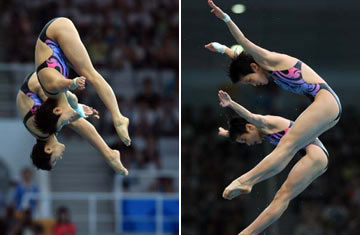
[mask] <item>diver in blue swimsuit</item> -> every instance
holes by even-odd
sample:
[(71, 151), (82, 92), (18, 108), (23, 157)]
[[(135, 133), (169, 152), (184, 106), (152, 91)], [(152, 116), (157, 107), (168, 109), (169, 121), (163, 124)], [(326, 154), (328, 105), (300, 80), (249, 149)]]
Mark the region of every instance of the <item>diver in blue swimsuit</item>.
[[(17, 95), (17, 108), (20, 115), (27, 130), (36, 138), (36, 142), (30, 155), (34, 165), (38, 168), (44, 170), (51, 170), (59, 159), (61, 159), (65, 149), (65, 146), (57, 140), (55, 134), (50, 135), (41, 131), (37, 126), (35, 118), (37, 114), (41, 109), (44, 102), (47, 102), (48, 98), (42, 89), (39, 83), (35, 71), (26, 77)], [(60, 126), (63, 123), (69, 123), (71, 128), (73, 129), (97, 149), (108, 163), (117, 173), (127, 175), (128, 173), (127, 169), (123, 166), (120, 160), (120, 155), (119, 151), (110, 149), (98, 133), (93, 125), (85, 119), (87, 117), (92, 116), (99, 118), (97, 111), (83, 104), (79, 104), (75, 95), (68, 91), (68, 92), (60, 94), (55, 108), (61, 112), (57, 128), (60, 130)], [(74, 109), (78, 110), (79, 105), (82, 108), (81, 113), (85, 115), (84, 118), (80, 118), (80, 115)], [(75, 121), (74, 116), (79, 119)]]
[[(81, 89), (85, 89), (85, 82), (89, 82), (95, 89), (97, 93), (111, 114), (114, 126), (117, 133), (121, 140), (128, 146), (132, 143), (128, 133), (129, 119), (121, 114), (115, 95), (111, 87), (106, 81), (95, 69), (92, 64), (86, 49), (81, 40), (78, 32), (73, 23), (69, 19), (62, 17), (54, 19), (47, 23), (41, 32), (36, 43), (35, 52), (35, 65), (39, 83), (49, 98), (57, 98), (59, 94), (76, 88)], [(80, 76), (73, 80), (68, 78), (70, 67)], [(49, 131), (43, 126), (44, 131)]]

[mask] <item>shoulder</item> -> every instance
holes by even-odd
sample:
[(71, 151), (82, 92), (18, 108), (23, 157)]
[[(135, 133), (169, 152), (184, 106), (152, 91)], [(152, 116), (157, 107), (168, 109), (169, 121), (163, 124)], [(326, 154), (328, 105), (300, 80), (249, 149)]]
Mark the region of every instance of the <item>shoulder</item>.
[(279, 116), (267, 115), (265, 115), (264, 118), (266, 123), (266, 127), (270, 134), (271, 133), (281, 131), (285, 129), (289, 126), (290, 122), (291, 121), (287, 119)]
[(297, 58), (290, 56), (289, 55), (275, 52), (269, 52), (266, 57), (266, 63), (263, 64), (262, 67), (267, 70), (270, 71), (277, 71), (286, 70), (292, 67), (299, 61)]

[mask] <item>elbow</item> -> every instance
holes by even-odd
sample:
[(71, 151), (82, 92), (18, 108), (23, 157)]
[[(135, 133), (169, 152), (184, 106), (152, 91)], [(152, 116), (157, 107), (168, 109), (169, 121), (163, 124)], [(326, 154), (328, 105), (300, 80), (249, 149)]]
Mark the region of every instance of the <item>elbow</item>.
[(261, 50), (263, 51), (259, 51), (257, 58), (257, 60), (259, 63), (260, 64), (266, 66), (270, 64), (271, 59), (272, 55), (271, 57), (271, 52), (266, 50)]
[(272, 56), (270, 55), (273, 53), (267, 50), (265, 50), (261, 53), (263, 54), (261, 55), (264, 61), (266, 62), (270, 61)]
[(266, 126), (266, 122), (264, 117), (260, 115), (255, 115), (253, 116), (254, 124), (255, 122), (257, 126), (262, 128)]
[(78, 104), (78, 100), (77, 96), (72, 94), (69, 98), (70, 98), (71, 102), (71, 103), (76, 104)]

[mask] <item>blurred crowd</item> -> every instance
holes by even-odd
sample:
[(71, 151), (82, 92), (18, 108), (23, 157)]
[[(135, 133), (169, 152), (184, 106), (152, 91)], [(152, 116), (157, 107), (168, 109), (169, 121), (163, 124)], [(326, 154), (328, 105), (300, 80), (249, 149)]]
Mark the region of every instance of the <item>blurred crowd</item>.
[[(121, 112), (130, 119), (129, 133), (132, 139), (132, 145), (129, 147), (125, 147), (118, 137), (112, 123), (112, 117), (96, 95), (92, 95), (85, 97), (81, 94), (78, 95), (79, 101), (93, 107), (98, 110), (101, 116), (99, 120), (90, 119), (97, 130), (107, 141), (110, 147), (120, 150), (123, 163), (133, 169), (163, 169), (159, 147), (159, 142), (163, 139), (178, 139), (179, 121), (178, 80), (171, 80), (168, 84), (162, 85), (160, 91), (154, 87), (154, 79), (149, 78), (145, 78), (138, 87), (134, 87), (135, 93), (134, 97), (117, 96), (117, 98)], [(70, 137), (75, 137), (74, 133), (71, 129), (64, 130), (61, 134)]]
[(56, 235), (76, 235), (76, 226), (71, 222), (69, 209), (66, 207), (59, 207), (56, 212), (56, 219), (47, 219), (37, 220), (33, 218), (32, 210), (26, 209), (22, 211), (17, 211), (12, 207), (10, 206), (6, 208), (5, 216), (0, 217), (0, 228), (1, 234), (8, 235), (16, 235), (20, 234), (33, 235), (49, 235), (47, 234)]
[[(161, 170), (173, 170), (176, 175), (178, 175), (178, 169), (168, 168), (163, 165), (164, 157), (170, 158), (174, 161), (178, 162), (178, 158), (173, 158), (160, 151), (160, 142), (169, 139), (175, 140), (175, 146), (167, 146), (174, 149), (171, 151), (178, 155), (177, 151), (179, 130), (179, 109), (178, 98), (175, 90), (177, 85), (172, 84), (173, 94), (168, 96), (164, 95), (166, 93), (159, 93), (154, 90), (151, 79), (144, 79), (142, 87), (136, 95), (132, 99), (128, 100), (123, 96), (118, 99), (121, 110), (132, 121), (129, 130), (132, 140), (132, 145), (129, 147), (125, 147), (118, 137), (115, 130), (112, 125), (111, 117), (108, 112), (103, 112), (106, 116), (99, 120), (97, 128), (99, 132), (102, 136), (110, 136), (112, 141), (108, 141), (111, 148), (118, 149), (121, 153), (121, 158), (124, 165), (131, 169), (136, 169), (151, 173)], [(156, 179), (141, 179), (141, 186), (131, 188), (131, 179), (126, 178), (124, 182), (124, 190), (135, 191), (150, 191), (171, 193), (178, 191), (177, 178), (170, 175), (165, 175)], [(104, 109), (101, 106), (95, 108)]]
[[(151, 71), (155, 76), (149, 76), (138, 82), (125, 87), (108, 81), (112, 87), (117, 97), (121, 112), (130, 119), (130, 133), (133, 145), (127, 149), (120, 141), (115, 132), (110, 115), (97, 95), (87, 89), (83, 92), (77, 93), (79, 101), (95, 108), (100, 112), (101, 117), (99, 121), (90, 120), (111, 147), (121, 150), (123, 164), (131, 169), (163, 169), (161, 158), (162, 154), (159, 150), (160, 139), (167, 138), (178, 138), (179, 119), (178, 86), (179, 25), (178, 0), (152, 0), (148, 1), (134, 0), (67, 0), (63, 1), (43, 0), (26, 1), (10, 0), (0, 2), (1, 38), (0, 61), (8, 63), (33, 63), (35, 44), (39, 34), (46, 23), (56, 17), (67, 17), (72, 20), (75, 25), (96, 69), (112, 74), (118, 72), (128, 72), (132, 74), (144, 71)], [(174, 179), (158, 179), (156, 183), (147, 186), (147, 190), (172, 192), (177, 191)], [(161, 82), (160, 74), (165, 71), (171, 74), (171, 79)], [(64, 128), (61, 134), (70, 137), (76, 136), (72, 131)], [(123, 91), (129, 89), (133, 90), (133, 96), (123, 95)]]
[(39, 205), (38, 201), (31, 198), (31, 195), (39, 192), (39, 188), (36, 183), (33, 177), (33, 173), (31, 168), (25, 167), (21, 173), (21, 179), (11, 182), (11, 186), (6, 188), (1, 188), (0, 200), (1, 204), (0, 209), (0, 234), (5, 235), (16, 235), (20, 234), (33, 235), (43, 235), (47, 234), (58, 235), (76, 235), (76, 227), (71, 221), (69, 208), (61, 206), (57, 209), (55, 219), (44, 219), (40, 220), (34, 219)]
[(33, 62), (35, 42), (41, 30), (47, 22), (56, 17), (68, 17), (74, 22), (95, 66), (99, 68), (104, 67), (108, 68), (125, 69), (150, 67), (155, 68), (178, 68), (178, 47), (179, 27), (178, 0), (153, 0), (149, 1), (133, 0), (94, 0), (38, 1), (25, 1), (11, 0), (1, 2), (0, 12), (1, 26), (2, 38), (3, 44), (1, 50), (3, 51), (1, 60), (7, 62)]
[[(236, 234), (243, 230), (266, 206), (271, 201), (266, 190), (259, 191), (267, 182), (254, 187), (254, 192), (231, 201), (224, 200), (221, 196), (225, 187), (233, 180), (250, 169), (273, 149), (272, 145), (248, 146), (234, 143), (217, 135), (217, 128), (221, 126), (226, 128), (229, 115), (225, 111), (211, 107), (202, 108), (184, 105), (182, 110), (182, 234), (222, 234), (226, 235)], [(360, 149), (358, 145), (360, 126), (359, 120), (360, 114), (355, 107), (345, 107), (340, 122), (333, 128), (320, 137), (330, 154), (328, 170), (311, 184), (308, 188), (290, 203), (290, 207), (276, 223), (292, 224), (285, 234), (304, 235), (355, 235), (360, 234), (360, 158), (359, 160)], [(250, 110), (256, 113), (267, 114), (271, 112), (292, 119), (296, 118), (297, 111), (290, 113), (284, 113), (283, 109), (278, 109), (271, 104), (259, 104)], [(276, 192), (285, 179), (287, 172), (283, 172), (281, 177), (276, 177), (277, 184), (273, 190)], [(299, 158), (295, 158), (288, 168), (295, 162)], [(268, 102), (275, 99), (264, 99)], [(280, 229), (281, 234), (285, 233)]]

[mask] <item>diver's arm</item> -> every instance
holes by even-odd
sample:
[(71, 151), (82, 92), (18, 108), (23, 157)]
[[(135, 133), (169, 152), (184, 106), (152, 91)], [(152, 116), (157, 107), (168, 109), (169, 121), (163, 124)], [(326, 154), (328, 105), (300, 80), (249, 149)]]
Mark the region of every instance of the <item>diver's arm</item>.
[(251, 113), (251, 112), (239, 104), (232, 100), (230, 96), (225, 92), (221, 90), (220, 90), (218, 94), (219, 99), (220, 101), (220, 105), (223, 107), (228, 107), (235, 111), (238, 115), (242, 117), (249, 122), (253, 124), (259, 128), (266, 128), (268, 127), (265, 116)]
[(225, 137), (229, 137), (229, 131), (221, 127), (219, 127), (218, 130), (218, 135), (221, 136)]
[(208, 3), (212, 9), (211, 12), (217, 16), (217, 17), (225, 22), (236, 41), (243, 47), (246, 52), (250, 54), (259, 65), (264, 68), (271, 70), (285, 59), (286, 59), (286, 55), (281, 54), (267, 50), (258, 46), (246, 38), (242, 31), (238, 27), (231, 19), (231, 18), (218, 7), (214, 4), (212, 0), (208, 0)]
[(232, 59), (235, 59), (237, 55), (235, 51), (229, 48), (225, 45), (216, 42), (212, 42), (204, 46), (206, 48), (211, 51), (216, 52), (223, 54), (225, 53), (227, 55)]
[(66, 97), (68, 101), (68, 102), (73, 109), (79, 108), (78, 107), (78, 99), (76, 95), (69, 91), (66, 91)]

